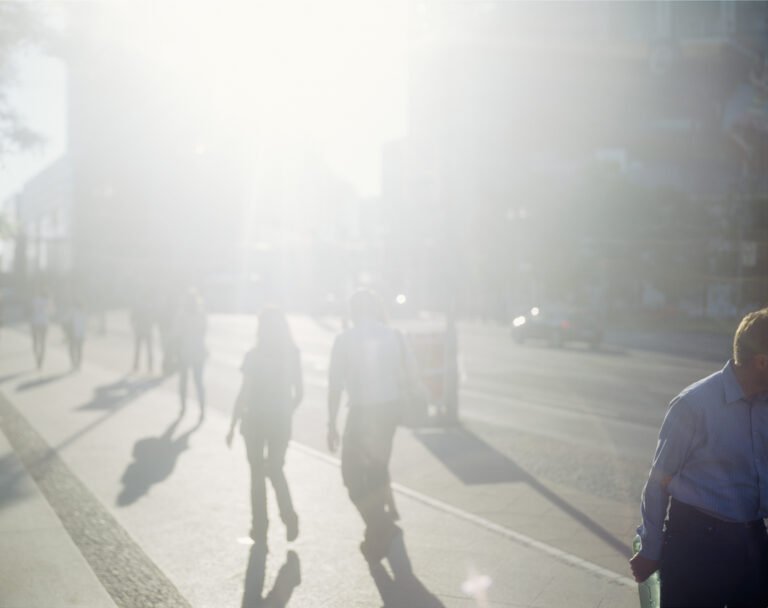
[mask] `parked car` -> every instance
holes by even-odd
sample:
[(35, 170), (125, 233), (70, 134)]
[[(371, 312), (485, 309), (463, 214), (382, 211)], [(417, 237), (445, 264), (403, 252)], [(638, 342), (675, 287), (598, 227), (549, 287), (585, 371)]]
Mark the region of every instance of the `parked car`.
[(553, 346), (561, 347), (568, 343), (577, 342), (587, 343), (591, 348), (598, 348), (603, 338), (603, 329), (598, 316), (589, 310), (566, 307), (552, 306), (554, 307), (533, 307), (526, 314), (516, 317), (512, 322), (511, 334), (514, 340), (521, 344), (527, 340), (543, 340)]

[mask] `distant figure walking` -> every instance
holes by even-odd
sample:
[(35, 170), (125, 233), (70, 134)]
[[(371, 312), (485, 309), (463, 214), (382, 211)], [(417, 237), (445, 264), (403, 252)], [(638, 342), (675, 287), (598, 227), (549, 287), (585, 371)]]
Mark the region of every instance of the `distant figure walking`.
[(226, 440), (230, 447), (238, 421), (246, 444), (251, 473), (252, 528), (249, 536), (256, 542), (266, 544), (268, 526), (265, 477), (269, 477), (277, 499), (280, 516), (286, 527), (287, 541), (294, 541), (298, 535), (298, 519), (283, 470), (285, 457), (291, 434), (293, 412), (303, 398), (303, 388), (300, 353), (293, 340), (288, 323), (281, 311), (268, 307), (259, 316), (256, 346), (246, 354), (242, 365), (243, 381), (233, 410), (230, 427)]
[(71, 364), (73, 370), (79, 370), (82, 362), (83, 348), (87, 325), (87, 316), (81, 301), (76, 299), (72, 302), (65, 321), (65, 329)]
[(344, 430), (341, 458), (342, 477), (351, 499), (366, 524), (365, 537), (359, 548), (369, 564), (375, 564), (388, 554), (392, 541), (402, 532), (394, 522), (399, 518), (393, 502), (388, 468), (395, 434), (406, 389), (413, 371), (412, 359), (401, 334), (386, 325), (381, 304), (373, 292), (359, 291), (350, 298), (350, 315), (353, 326), (339, 335), (334, 342), (330, 363), (328, 403), (329, 415), (327, 440), (329, 449), (335, 452), (340, 440), (336, 424), (343, 391), (347, 392), (349, 409)]
[(37, 369), (41, 369), (43, 365), (46, 352), (47, 333), (51, 306), (51, 302), (47, 294), (41, 290), (34, 295), (30, 304), (29, 316), (31, 332), (33, 351), (36, 363)]
[(147, 299), (136, 303), (132, 310), (131, 318), (134, 335), (134, 351), (133, 370), (138, 371), (140, 366), (140, 362), (142, 350), (145, 350), (146, 356), (147, 370), (151, 373), (153, 370), (153, 329), (155, 321), (155, 312), (153, 307)]
[(166, 293), (160, 302), (157, 317), (157, 324), (159, 333), (162, 358), (162, 371), (163, 375), (170, 375), (178, 369), (178, 341), (175, 332), (174, 324), (176, 311), (176, 298), (172, 297), (170, 293)]
[(202, 300), (196, 291), (190, 290), (184, 297), (176, 319), (175, 330), (176, 342), (178, 349), (179, 391), (182, 413), (186, 410), (188, 377), (191, 373), (195, 387), (200, 408), (200, 420), (205, 419), (205, 411), (206, 399), (203, 378), (203, 370), (207, 352), (205, 341), (207, 329), (207, 319)]

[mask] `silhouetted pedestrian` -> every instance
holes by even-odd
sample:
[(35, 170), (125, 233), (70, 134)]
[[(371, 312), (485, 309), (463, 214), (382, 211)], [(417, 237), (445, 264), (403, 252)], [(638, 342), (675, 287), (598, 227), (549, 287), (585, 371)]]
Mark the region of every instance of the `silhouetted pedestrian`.
[(155, 322), (155, 310), (146, 293), (141, 301), (137, 302), (132, 309), (131, 319), (134, 335), (134, 351), (133, 370), (138, 372), (139, 368), (142, 350), (146, 352), (147, 371), (153, 372), (153, 329)]
[(200, 408), (200, 419), (203, 420), (205, 416), (206, 397), (203, 379), (203, 371), (207, 353), (205, 342), (207, 327), (207, 319), (202, 300), (196, 291), (190, 290), (184, 297), (175, 322), (175, 338), (178, 349), (179, 393), (183, 413), (186, 409), (188, 377), (191, 373), (195, 387)]
[(359, 291), (350, 298), (350, 314), (353, 326), (336, 337), (331, 356), (328, 401), (329, 415), (327, 441), (330, 451), (336, 451), (340, 439), (337, 427), (337, 417), (343, 391), (347, 392), (349, 409), (344, 430), (341, 458), (342, 477), (350, 497), (366, 524), (365, 537), (359, 548), (370, 563), (376, 563), (386, 556), (393, 540), (401, 531), (394, 522), (398, 517), (393, 501), (388, 467), (394, 438), (411, 373), (410, 356), (401, 333), (385, 325), (380, 300), (370, 291)]
[(52, 304), (46, 292), (40, 289), (33, 297), (30, 303), (29, 317), (33, 350), (37, 369), (41, 369), (43, 365), (46, 352), (47, 333), (51, 308)]
[(72, 369), (77, 370), (81, 367), (84, 343), (87, 325), (87, 316), (81, 301), (78, 299), (74, 299), (71, 304), (69, 309), (66, 314), (65, 323), (65, 331)]
[(300, 353), (293, 340), (288, 323), (281, 311), (268, 307), (259, 316), (256, 347), (248, 352), (242, 365), (243, 382), (233, 410), (230, 428), (226, 440), (230, 446), (236, 426), (240, 421), (240, 430), (245, 440), (251, 472), (252, 525), (250, 536), (255, 542), (266, 544), (268, 522), (266, 499), (265, 477), (269, 477), (275, 492), (281, 518), (286, 527), (286, 537), (290, 542), (298, 537), (298, 519), (283, 470), (285, 457), (291, 434), (293, 412), (303, 398), (303, 388)]
[(176, 311), (176, 298), (172, 297), (170, 293), (166, 293), (160, 303), (157, 316), (157, 324), (160, 337), (160, 343), (162, 354), (162, 371), (164, 375), (169, 375), (178, 369), (179, 348), (178, 341), (174, 326)]

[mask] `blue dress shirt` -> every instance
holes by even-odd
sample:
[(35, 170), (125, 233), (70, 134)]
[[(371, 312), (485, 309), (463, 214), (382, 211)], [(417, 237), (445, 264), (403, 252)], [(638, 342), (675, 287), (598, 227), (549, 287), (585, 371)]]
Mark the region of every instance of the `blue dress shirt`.
[(670, 495), (681, 502), (697, 508), (710, 515), (726, 521), (743, 522), (761, 519), (768, 515), (768, 402), (764, 397), (747, 400), (734, 372), (733, 362), (729, 361), (723, 369), (687, 387), (671, 402), (659, 433), (659, 438), (649, 478), (643, 491), (641, 509), (642, 523), (637, 530), (642, 542), (642, 556), (656, 560), (661, 557), (663, 530)]

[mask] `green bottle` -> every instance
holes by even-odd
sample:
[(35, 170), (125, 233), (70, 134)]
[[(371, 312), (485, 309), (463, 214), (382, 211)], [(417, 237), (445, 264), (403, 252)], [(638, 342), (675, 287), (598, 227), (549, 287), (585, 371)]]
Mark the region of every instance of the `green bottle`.
[[(638, 591), (640, 599), (640, 604), (641, 608), (660, 608), (660, 581), (659, 572), (657, 571), (643, 582), (638, 584)], [(636, 534), (633, 543), (633, 550), (636, 555), (642, 548), (641, 538)]]

